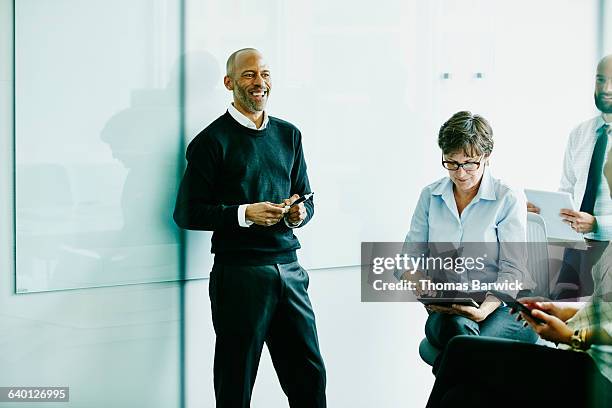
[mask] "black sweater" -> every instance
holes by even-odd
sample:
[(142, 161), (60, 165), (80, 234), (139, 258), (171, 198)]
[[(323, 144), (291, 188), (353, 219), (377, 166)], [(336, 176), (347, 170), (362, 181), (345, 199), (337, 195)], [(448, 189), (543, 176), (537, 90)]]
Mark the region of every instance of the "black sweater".
[[(181, 228), (213, 231), (212, 242), (212, 251), (215, 255), (215, 262), (257, 265), (291, 262), (297, 260), (295, 250), (301, 247), (297, 238), (283, 220), (273, 226), (265, 227), (254, 224), (247, 228), (239, 226), (237, 213), (239, 205), (266, 201), (278, 203), (294, 194), (302, 195), (310, 191), (301, 141), (301, 133), (294, 125), (271, 116), (265, 130), (256, 130), (247, 128), (236, 122), (227, 111), (195, 137), (188, 147), (186, 156), (188, 164), (180, 186), (173, 218)], [(305, 225), (314, 215), (314, 204), (312, 199), (305, 202), (307, 215), (301, 226)]]

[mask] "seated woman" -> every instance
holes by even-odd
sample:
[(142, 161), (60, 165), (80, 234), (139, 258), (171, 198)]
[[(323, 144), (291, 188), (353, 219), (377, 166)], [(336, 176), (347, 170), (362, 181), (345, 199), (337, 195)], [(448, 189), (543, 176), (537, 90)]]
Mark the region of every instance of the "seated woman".
[[(515, 254), (510, 249), (513, 244), (501, 245), (501, 243), (524, 243), (526, 239), (526, 202), (522, 193), (516, 192), (491, 175), (488, 164), (493, 148), (493, 133), (490, 125), (484, 118), (466, 111), (455, 113), (439, 130), (438, 144), (442, 151), (442, 164), (449, 175), (423, 188), (412, 219), (410, 230), (406, 237), (405, 252), (411, 252), (420, 245), (435, 242), (446, 242), (461, 245), (468, 243), (494, 243), (496, 251), (494, 256), (486, 257), (484, 270), (466, 272), (459, 278), (467, 282), (477, 279), (482, 282), (520, 282), (526, 288), (533, 287), (533, 281), (526, 271), (526, 253)], [(425, 329), (426, 337), (433, 346), (443, 349), (452, 337), (459, 335), (480, 335), (516, 339), (528, 342), (536, 342), (537, 335), (510, 316), (507, 306), (491, 295), (487, 295), (483, 303), (478, 307), (455, 304), (447, 306), (427, 306), (430, 312)], [(396, 272), (396, 277), (416, 282), (427, 278), (427, 272), (410, 270)], [(433, 364), (435, 374), (437, 364)]]
[[(478, 407), (503, 406), (612, 407), (612, 243), (592, 270), (594, 292), (589, 302), (582, 305), (574, 303), (551, 302), (538, 298), (522, 298), (520, 302), (531, 309), (532, 317), (521, 312), (519, 320), (523, 319), (543, 338), (558, 344), (558, 348), (493, 339), (462, 336), (454, 338), (449, 344), (440, 360), (440, 368), (427, 406), (431, 408), (465, 406)], [(604, 174), (612, 192), (612, 149), (604, 168)], [(543, 323), (539, 324), (532, 318), (539, 318)], [(470, 372), (462, 377), (457, 372)], [(520, 392), (508, 392), (509, 388)]]

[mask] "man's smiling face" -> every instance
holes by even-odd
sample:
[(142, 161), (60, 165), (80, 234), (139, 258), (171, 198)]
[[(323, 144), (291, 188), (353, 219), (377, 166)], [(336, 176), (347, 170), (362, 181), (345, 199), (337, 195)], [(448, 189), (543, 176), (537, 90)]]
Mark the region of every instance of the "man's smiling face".
[(237, 109), (251, 113), (261, 112), (265, 110), (266, 105), (271, 89), (271, 78), (270, 71), (262, 55), (256, 51), (243, 51), (236, 56), (233, 72), (231, 76), (233, 88), (234, 103)]

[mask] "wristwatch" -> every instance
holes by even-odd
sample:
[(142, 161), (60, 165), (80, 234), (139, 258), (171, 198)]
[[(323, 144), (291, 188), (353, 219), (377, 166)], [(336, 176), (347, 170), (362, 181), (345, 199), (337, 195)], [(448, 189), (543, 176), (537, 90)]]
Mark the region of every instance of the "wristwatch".
[(573, 334), (570, 339), (570, 345), (573, 349), (582, 350), (586, 350), (588, 347), (586, 343), (586, 330), (584, 329), (578, 329), (580, 330), (575, 330)]

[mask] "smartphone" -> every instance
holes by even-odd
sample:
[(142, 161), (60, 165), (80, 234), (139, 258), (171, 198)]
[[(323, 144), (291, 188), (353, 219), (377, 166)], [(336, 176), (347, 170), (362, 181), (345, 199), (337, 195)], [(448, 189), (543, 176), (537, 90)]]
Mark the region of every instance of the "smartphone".
[(288, 208), (290, 208), (300, 204), (300, 203), (304, 202), (309, 199), (314, 195), (314, 192), (311, 192), (300, 197), (293, 202)]
[(490, 290), (491, 294), (497, 298), (505, 303), (512, 308), (524, 313), (532, 318), (536, 322), (539, 324), (544, 324), (545, 322), (543, 320), (533, 316), (531, 310), (526, 306), (521, 303), (516, 299), (506, 293), (494, 290)]

